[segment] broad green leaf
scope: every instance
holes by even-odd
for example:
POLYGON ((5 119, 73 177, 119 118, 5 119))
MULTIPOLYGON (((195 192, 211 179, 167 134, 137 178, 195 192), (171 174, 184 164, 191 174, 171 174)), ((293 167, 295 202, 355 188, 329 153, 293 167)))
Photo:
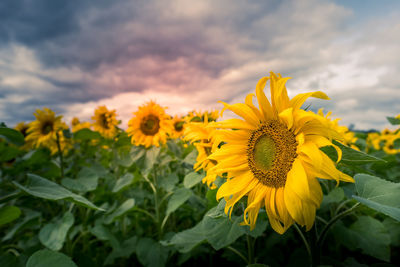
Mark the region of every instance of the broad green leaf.
POLYGON ((188 200, 193 194, 194 193, 190 190, 185 188, 178 188, 180 189, 176 190, 169 200, 167 207, 166 215, 167 214, 172 213, 188 200))
POLYGON ((101 137, 100 133, 93 131, 87 128, 84 128, 74 133, 74 139, 79 140, 87 140, 100 139, 101 137))
POLYGON ((80 170, 78 174, 76 179, 66 178, 65 178, 61 181, 62 185, 71 190, 72 190, 83 193, 89 192, 94 190, 97 188, 99 176, 96 171, 88 167, 84 167, 84 168, 80 170))
POLYGON ((202 180, 205 176, 196 172, 189 172, 184 178, 184 187, 188 188, 189 189, 197 184, 202 181, 202 180))
MULTIPOLYGON (((365 153, 361 151, 356 150, 346 146, 338 142, 334 141, 332 142, 339 147, 342 151, 342 158, 340 162, 346 164, 350 166, 353 165, 370 163, 381 162, 385 162, 385 161, 381 159, 365 153)), ((322 147, 321 150, 329 156, 333 161, 337 161, 337 155, 336 151, 333 147, 329 146, 325 147, 322 147)))
POLYGON ((110 243, 114 250, 115 249, 120 249, 120 244, 118 240, 110 231, 110 230, 103 225, 99 223, 98 223, 92 228, 90 228, 90 232, 100 240, 106 241, 110 241, 110 243))
POLYGON ((146 150, 146 166, 149 170, 150 169, 154 166, 153 165, 157 163, 157 159, 160 152, 160 148, 158 147, 152 146, 152 147, 146 150))
POLYGON ((379 221, 371 217, 367 216, 360 216, 355 223, 354 223, 348 228, 341 224, 336 225, 334 230, 335 236, 342 244, 351 250, 361 249, 363 253, 382 260, 386 261, 390 261, 390 236, 387 230, 383 224, 379 221))
POLYGON ((24 137, 21 132, 17 131, 17 130, 5 127, 0 127, 0 138, 3 138, 10 143, 14 144, 15 145, 20 146, 24 144, 24 137))
POLYGON ((400 123, 400 119, 399 119, 392 117, 386 117, 389 122, 393 125, 399 125, 400 123))
POLYGON ((113 250, 107 257, 105 261, 105 265, 113 264, 115 259, 120 258, 129 258, 131 254, 132 254, 136 251, 137 241, 138 241, 136 236, 133 237, 128 239, 122 242, 120 248, 114 249, 113 250))
POLYGON ((34 254, 30 256, 26 264, 26 267, 48 267, 52 266, 63 267, 77 267, 77 266, 69 257, 62 253, 48 250, 44 249, 45 250, 40 250, 35 252, 34 254))
POLYGON ((126 167, 129 167, 135 162, 145 155, 146 150, 142 147, 138 146, 132 146, 129 152, 121 152, 119 156, 117 161, 119 165, 126 167))
POLYGON ((158 181, 158 186, 164 189, 168 192, 170 192, 174 189, 176 184, 179 182, 179 178, 178 177, 175 173, 172 173, 165 177, 161 177, 158 181))
POLYGON ((19 256, 17 257, 14 253, 10 252, 2 252, 0 256, 0 266, 3 267, 20 267, 25 266, 25 265, 21 263, 21 257, 19 256))
POLYGON ((387 216, 383 222, 384 225, 388 231, 391 239, 391 244, 394 246, 400 246, 400 222, 397 221, 387 216))
POLYGON ((109 224, 113 222, 116 219, 123 215, 129 211, 133 208, 135 204, 135 200, 131 198, 131 199, 126 200, 125 202, 109 215, 106 218, 104 222, 105 224, 109 224))
POLYGON ((326 195, 323 198, 321 205, 321 207, 324 207, 332 203, 338 203, 344 199, 345 197, 344 191, 343 188, 339 187, 336 187, 326 195))
POLYGON ((17 147, 8 145, 3 142, 0 142, 0 162, 6 162, 16 158, 20 152, 20 151, 17 147))
POLYGON ((166 261, 168 257, 168 252, 166 248, 162 246, 159 242, 154 241, 153 239, 147 238, 141 238, 137 244, 136 249, 136 253, 139 261, 145 266, 154 267, 165 266, 166 261))
POLYGON ((0 208, 0 226, 11 222, 17 219, 21 215, 21 211, 18 207, 14 206, 4 206, 0 208))
MULTIPOLYGON (((209 210, 203 218, 202 221, 192 228, 178 233, 173 236, 170 241, 162 242, 166 245, 173 245, 182 253, 188 252, 202 242, 207 241, 216 251, 231 244, 237 240, 242 235, 246 233, 246 228, 239 224, 243 221, 243 217, 233 216, 231 220, 225 215, 223 209, 225 204, 222 200, 219 205, 209 210)), ((261 229, 264 226, 260 224, 261 229)))
POLYGON ((38 212, 30 210, 24 210, 25 217, 17 223, 10 229, 8 230, 6 235, 3 237, 2 241, 6 241, 12 239, 14 235, 22 229, 27 225, 34 220, 39 218, 41 214, 38 212))
POLYGON ((68 232, 74 222, 74 217, 71 212, 66 212, 63 217, 57 220, 53 223, 49 223, 42 228, 39 233, 39 239, 43 245, 52 250, 57 251, 62 248, 66 238, 68 232))
POLYGON ((133 174, 129 173, 126 173, 116 181, 115 185, 112 190, 112 192, 116 193, 117 192, 133 183, 134 179, 134 178, 133 174))
POLYGON ((183 162, 188 164, 190 165, 194 165, 196 161, 197 155, 197 150, 194 150, 192 151, 187 155, 186 156, 183 161, 183 162))
POLYGON ((381 179, 381 178, 364 174, 358 174, 354 177, 356 182, 355 181, 356 190, 358 195, 352 197, 355 199, 365 205, 375 210, 383 213, 399 221, 400 221, 400 203, 399 199, 400 193, 400 183, 395 183, 381 179))
POLYGON ((53 182, 34 174, 28 174, 29 182, 27 186, 24 186, 14 181, 13 180, 13 184, 25 192, 29 194, 37 197, 46 199, 51 200, 66 200, 71 201, 80 205, 86 206, 86 207, 98 210, 104 210, 99 208, 85 198, 72 192, 61 186, 53 182))

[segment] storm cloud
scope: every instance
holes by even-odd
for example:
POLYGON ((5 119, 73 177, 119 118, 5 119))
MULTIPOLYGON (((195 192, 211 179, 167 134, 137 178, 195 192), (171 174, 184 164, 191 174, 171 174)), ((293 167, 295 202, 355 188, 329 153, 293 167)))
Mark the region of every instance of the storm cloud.
POLYGON ((170 1, 45 1, 12 0, 0 2, 0 120, 12 126, 20 120, 32 120, 35 109, 47 106, 69 119, 74 116, 89 120, 96 106, 104 104, 116 110, 125 125, 139 104, 151 99, 169 106, 169 113, 183 113, 193 109, 221 108, 217 101, 243 102, 244 96, 254 90, 257 81, 271 70, 293 78, 287 85, 291 96, 301 92, 319 90, 326 92, 333 100, 311 102, 314 108, 325 106, 345 124, 354 124, 358 128, 367 129, 388 126, 384 117, 400 113, 399 92, 400 50, 399 46, 400 14, 388 6, 385 12, 363 18, 354 7, 333 1, 237 1, 170 1))

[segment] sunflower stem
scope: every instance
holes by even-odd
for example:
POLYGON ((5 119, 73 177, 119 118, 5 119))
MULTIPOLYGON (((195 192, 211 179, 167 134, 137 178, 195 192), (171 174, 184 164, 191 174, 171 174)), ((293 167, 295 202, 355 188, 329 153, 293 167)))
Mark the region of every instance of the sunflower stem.
POLYGON ((333 217, 323 229, 316 242, 316 246, 321 249, 322 246, 326 237, 326 235, 328 231, 333 225, 335 222, 349 214, 355 210, 360 204, 361 203, 357 203, 350 208, 340 213, 333 217))
POLYGON ((247 263, 248 261, 244 255, 239 251, 231 246, 227 246, 226 248, 230 250, 240 257, 242 259, 247 263))
POLYGON ((305 246, 309 257, 310 265, 311 266, 313 266, 313 258, 311 248, 309 243, 303 233, 299 227, 296 223, 293 223, 294 227, 299 234, 305 246))
POLYGON ((63 156, 60 143, 60 137, 58 132, 56 132, 56 141, 59 155, 60 161, 61 177, 62 178, 64 178, 64 169, 63 156))
POLYGON ((254 240, 250 235, 246 235, 247 239, 248 253, 248 265, 253 264, 254 262, 254 240))

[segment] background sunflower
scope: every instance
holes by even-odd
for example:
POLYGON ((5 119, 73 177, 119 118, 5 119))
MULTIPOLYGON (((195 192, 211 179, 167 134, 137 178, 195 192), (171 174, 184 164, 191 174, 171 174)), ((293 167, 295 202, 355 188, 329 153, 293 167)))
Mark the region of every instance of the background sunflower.
POLYGON ((107 138, 111 138, 115 136, 117 132, 117 128, 118 122, 116 118, 116 110, 109 110, 104 106, 100 106, 95 110, 95 114, 92 118, 92 120, 94 120, 93 126, 94 130, 98 131, 102 135, 107 138))
POLYGON ((164 108, 152 101, 150 101, 144 105, 140 106, 138 110, 134 113, 134 117, 128 122, 128 128, 127 130, 128 136, 131 136, 131 142, 137 146, 142 145, 147 148, 153 145, 158 147, 161 144, 165 144, 167 139, 167 135, 173 133, 173 125, 169 115, 165 114, 165 108, 164 108))

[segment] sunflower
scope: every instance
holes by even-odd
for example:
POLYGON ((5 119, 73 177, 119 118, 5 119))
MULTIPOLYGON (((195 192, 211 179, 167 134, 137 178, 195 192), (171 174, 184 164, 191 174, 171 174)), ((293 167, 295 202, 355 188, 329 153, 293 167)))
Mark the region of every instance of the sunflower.
MULTIPOLYGON (((24 137, 26 140, 27 134, 28 136, 29 123, 21 122, 19 122, 15 127, 16 130, 20 132, 24 137)), ((20 148, 24 150, 28 150, 32 148, 32 141, 29 142, 25 140, 25 142, 26 143, 22 146, 20 148)))
POLYGON ((218 110, 214 110, 212 111, 208 111, 204 112, 198 111, 193 111, 189 112, 185 119, 188 122, 203 122, 206 115, 207 117, 209 122, 214 121, 216 121, 219 117, 219 112, 218 110))
POLYGON ((171 138, 175 139, 179 138, 183 135, 185 128, 185 120, 180 117, 176 116, 175 115, 173 119, 172 117, 173 130, 171 134, 171 138))
POLYGON ((205 183, 212 189, 216 188, 214 181, 216 180, 217 174, 209 170, 214 167, 216 163, 216 161, 207 157, 215 150, 217 145, 214 141, 214 135, 215 129, 207 127, 209 123, 207 114, 206 113, 201 122, 194 121, 187 123, 184 134, 185 140, 192 142, 198 151, 198 155, 196 159, 196 162, 193 167, 196 172, 202 169, 208 174, 203 178, 202 182, 205 183))
POLYGON ((340 118, 337 118, 333 120, 332 121, 330 117, 332 113, 333 112, 328 112, 325 116, 323 113, 323 108, 322 108, 318 110, 318 114, 326 119, 326 125, 336 131, 341 135, 342 135, 343 139, 342 143, 347 146, 351 147, 352 149, 359 150, 359 149, 355 144, 356 140, 357 142, 357 137, 355 137, 355 133, 349 130, 346 126, 340 125, 339 125, 338 121, 339 123, 340 118))
POLYGON ((42 109, 44 110, 37 109, 35 114, 36 120, 30 123, 29 129, 27 131, 28 134, 26 138, 26 142, 32 142, 33 146, 38 147, 42 145, 47 147, 51 146, 56 143, 57 137, 60 138, 63 136, 62 130, 69 128, 62 120, 62 116, 56 116, 54 112, 47 108, 42 109))
POLYGON ((72 128, 72 132, 74 133, 80 130, 85 128, 90 129, 91 125, 91 123, 89 122, 80 122, 80 121, 77 117, 73 117, 72 121, 71 122, 72 128))
POLYGON ((247 196, 247 206, 244 212, 244 223, 254 229, 260 207, 265 207, 272 228, 281 235, 295 222, 309 230, 314 223, 316 210, 320 205, 323 194, 317 178, 341 181, 354 182, 353 178, 337 170, 333 161, 318 148, 330 145, 337 149, 340 161, 341 155, 341 150, 330 142, 334 139, 342 140, 342 136, 332 129, 324 125, 324 119, 312 112, 299 109, 308 97, 315 97, 323 99, 330 99, 321 91, 300 94, 291 99, 288 98, 285 82, 290 78, 284 78, 271 72, 270 77, 264 77, 257 83, 256 92, 259 108, 253 105, 252 100, 254 94, 249 94, 246 98, 244 104, 240 103, 231 105, 224 103, 224 110, 229 109, 245 120, 235 118, 213 123, 212 127, 218 128, 215 141, 222 140, 226 143, 208 157, 218 163, 210 170, 221 176, 226 172, 228 180, 218 189, 217 199, 226 198, 225 213, 231 215, 234 206, 242 197, 247 196), (271 103, 263 91, 268 80, 270 81, 271 103))
POLYGON ((375 132, 371 132, 370 134, 369 132, 366 140, 367 146, 367 152, 371 147, 376 150, 380 150, 381 146, 381 137, 379 133, 375 132))
POLYGON ((93 128, 106 138, 111 138, 115 136, 117 132, 117 128, 118 122, 116 118, 116 110, 109 110, 104 106, 99 106, 95 111, 95 115, 91 117, 93 121, 94 119, 93 128))
POLYGON ((160 144, 165 144, 168 134, 172 133, 173 129, 172 121, 170 118, 170 116, 165 113, 165 108, 164 108, 152 101, 150 101, 144 105, 140 106, 138 110, 134 113, 134 117, 129 121, 127 130, 128 136, 131 136, 131 142, 137 145, 144 145, 146 148, 154 145, 158 147, 160 144))

